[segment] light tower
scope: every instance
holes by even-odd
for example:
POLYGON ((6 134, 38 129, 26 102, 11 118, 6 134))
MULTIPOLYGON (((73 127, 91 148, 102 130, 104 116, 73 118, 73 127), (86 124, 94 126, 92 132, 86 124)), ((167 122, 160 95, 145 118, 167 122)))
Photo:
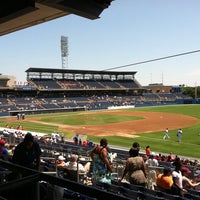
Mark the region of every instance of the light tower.
POLYGON ((61 36, 61 51, 62 65, 62 69, 66 69, 64 68, 68 67, 68 54, 69 56, 68 49, 68 37, 64 36, 61 36))

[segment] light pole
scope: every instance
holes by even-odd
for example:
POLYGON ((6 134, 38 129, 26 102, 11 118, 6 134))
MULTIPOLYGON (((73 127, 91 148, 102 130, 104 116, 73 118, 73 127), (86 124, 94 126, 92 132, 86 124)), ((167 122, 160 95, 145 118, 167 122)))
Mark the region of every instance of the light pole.
POLYGON ((68 37, 64 36, 61 36, 61 51, 62 65, 62 69, 66 69, 64 68, 68 67, 68 54, 69 56, 68 49, 68 37))

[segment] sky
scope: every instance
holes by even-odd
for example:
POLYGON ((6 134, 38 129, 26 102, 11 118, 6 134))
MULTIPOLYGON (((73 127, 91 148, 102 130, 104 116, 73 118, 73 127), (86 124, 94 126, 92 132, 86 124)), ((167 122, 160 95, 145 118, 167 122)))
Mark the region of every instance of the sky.
POLYGON ((200 52, 188 54, 146 63, 135 65, 138 63, 154 59, 200 50, 200 27, 199 23, 200 17, 200 0, 195 0, 116 0, 111 3, 110 7, 104 10, 101 14, 99 19, 92 20, 72 14, 44 23, 9 34, 0 37, 0 73, 4 75, 15 75, 18 81, 26 81, 26 71, 29 67, 42 68, 62 68, 61 49, 61 36, 68 37, 68 53, 66 69, 97 70, 106 70, 112 68, 117 68, 113 71, 136 71, 135 79, 144 86, 154 83, 162 83, 165 85, 173 85, 200 86, 200 52))

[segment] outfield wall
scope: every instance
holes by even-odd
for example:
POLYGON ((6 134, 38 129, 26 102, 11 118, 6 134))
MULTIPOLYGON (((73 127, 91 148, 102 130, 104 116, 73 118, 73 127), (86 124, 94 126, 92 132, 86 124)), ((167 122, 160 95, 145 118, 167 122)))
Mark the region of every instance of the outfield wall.
POLYGON ((135 108, 135 105, 129 105, 125 106, 111 106, 107 108, 109 109, 124 109, 131 108, 135 108))
POLYGON ((22 110, 10 111, 9 114, 11 116, 16 116, 20 113, 24 113, 26 115, 42 114, 58 113, 59 112, 73 112, 80 111, 84 111, 87 109, 84 107, 74 107, 72 108, 59 108, 49 109, 45 109, 29 110, 24 110, 20 111, 22 110))

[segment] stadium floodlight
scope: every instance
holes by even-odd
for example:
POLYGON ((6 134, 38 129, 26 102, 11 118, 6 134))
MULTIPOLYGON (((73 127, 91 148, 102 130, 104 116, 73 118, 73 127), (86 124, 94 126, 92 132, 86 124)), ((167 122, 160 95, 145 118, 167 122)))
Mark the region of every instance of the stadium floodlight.
POLYGON ((61 36, 61 53, 62 65, 62 69, 66 69, 64 68, 68 67, 68 54, 69 56, 68 49, 68 37, 64 36, 61 36))

